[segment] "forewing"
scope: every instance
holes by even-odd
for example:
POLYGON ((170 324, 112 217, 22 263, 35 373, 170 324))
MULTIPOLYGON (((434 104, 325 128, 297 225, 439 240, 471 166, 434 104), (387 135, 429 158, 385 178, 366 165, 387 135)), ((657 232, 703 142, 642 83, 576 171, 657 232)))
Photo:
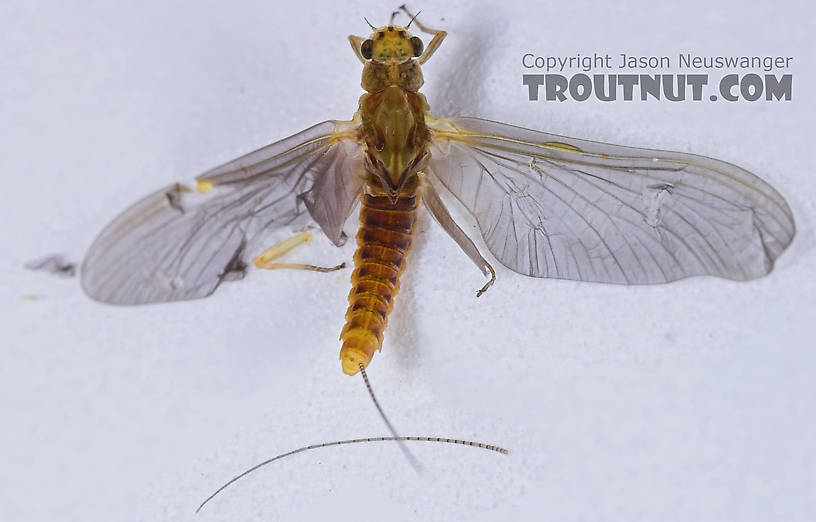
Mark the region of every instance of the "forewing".
POLYGON ((763 180, 735 165, 698 155, 625 147, 559 136, 475 118, 456 118, 431 121, 434 137, 428 169, 433 183, 442 184, 475 216, 488 248, 505 266, 528 276, 627 284, 661 283, 696 275, 711 275, 737 280, 753 279, 771 271, 774 261, 793 239, 795 229, 791 210, 781 195, 763 180))
POLYGON ((362 188, 362 158, 351 128, 328 121, 218 167, 196 179, 200 194, 180 184, 175 184, 149 195, 130 207, 105 228, 90 248, 81 268, 82 285, 87 294, 100 301, 117 304, 139 304, 200 298, 211 294, 222 281, 242 277, 247 263, 247 245, 259 232, 286 226, 308 211, 332 241, 338 244, 343 240, 342 227, 362 188), (342 191, 325 190, 321 187, 343 187, 342 191))

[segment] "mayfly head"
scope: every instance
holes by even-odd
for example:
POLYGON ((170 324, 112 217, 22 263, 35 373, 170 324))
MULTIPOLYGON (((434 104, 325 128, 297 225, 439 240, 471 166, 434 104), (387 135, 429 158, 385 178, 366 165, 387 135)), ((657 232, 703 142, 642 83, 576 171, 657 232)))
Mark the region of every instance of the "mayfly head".
POLYGON ((405 27, 390 25, 374 29, 370 37, 361 44, 360 52, 364 59, 376 62, 391 63, 402 63, 421 55, 424 48, 423 42, 419 37, 411 35, 405 27))

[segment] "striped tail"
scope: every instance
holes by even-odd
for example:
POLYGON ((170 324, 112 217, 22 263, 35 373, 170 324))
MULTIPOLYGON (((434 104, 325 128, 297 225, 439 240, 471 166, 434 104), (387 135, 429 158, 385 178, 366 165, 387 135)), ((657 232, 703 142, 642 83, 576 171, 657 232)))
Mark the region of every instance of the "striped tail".
POLYGON ((360 217, 360 226, 357 236, 357 249, 354 256, 355 268, 351 276, 352 288, 349 294, 349 305, 346 315, 346 323, 340 335, 342 346, 340 356, 344 373, 352 376, 360 371, 360 364, 367 367, 376 350, 380 350, 387 321, 393 306, 393 301, 399 289, 399 278, 405 268, 405 258, 412 239, 412 232, 418 201, 414 190, 411 195, 402 195, 393 201, 386 196, 367 194, 363 195, 360 217))

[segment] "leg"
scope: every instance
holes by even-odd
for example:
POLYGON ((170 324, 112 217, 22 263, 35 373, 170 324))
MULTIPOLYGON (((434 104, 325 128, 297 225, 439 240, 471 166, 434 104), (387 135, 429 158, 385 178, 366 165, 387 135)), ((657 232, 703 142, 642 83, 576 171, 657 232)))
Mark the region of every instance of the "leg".
POLYGON ((362 63, 367 63, 361 53, 361 47, 362 43, 366 40, 366 37, 362 37, 353 35, 349 35, 348 38, 352 48, 358 58, 362 63))
POLYGON ((494 269, 481 255, 473 242, 461 229, 452 218, 432 185, 425 175, 422 174, 420 188, 421 200, 434 218, 477 266, 484 275, 491 274, 491 278, 476 294, 477 298, 485 293, 490 286, 495 282, 496 276, 494 269))
POLYGON ((420 65, 425 63, 433 54, 441 44, 446 35, 445 31, 431 29, 419 22, 414 15, 409 12, 404 4, 399 8, 411 18, 411 22, 408 26, 415 22, 417 26, 423 33, 434 35, 431 41, 427 46, 422 54, 417 59, 417 61, 420 65))
POLYGON ((252 260, 254 264, 257 268, 264 269, 277 269, 284 268, 308 270, 322 272, 329 272, 341 269, 345 267, 345 263, 329 268, 303 264, 279 263, 273 263, 272 261, 285 254, 300 244, 312 240, 312 235, 307 231, 277 243, 252 260))
POLYGON ((304 264, 282 263, 270 263, 260 267, 256 262, 256 267, 266 269, 295 269, 320 272, 324 273, 336 271, 345 268, 346 264, 344 262, 333 267, 321 267, 313 265, 304 264))

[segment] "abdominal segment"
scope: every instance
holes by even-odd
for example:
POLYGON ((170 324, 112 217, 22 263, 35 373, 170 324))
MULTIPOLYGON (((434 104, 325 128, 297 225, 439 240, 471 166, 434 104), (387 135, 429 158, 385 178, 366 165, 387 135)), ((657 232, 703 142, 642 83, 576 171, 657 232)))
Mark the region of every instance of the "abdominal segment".
POLYGON ((405 257, 410 246, 418 199, 415 189, 406 191, 393 200, 384 195, 365 194, 362 199, 359 230, 357 236, 357 249, 354 256, 355 268, 351 276, 352 288, 349 294, 349 305, 346 315, 346 323, 341 333, 342 346, 340 356, 344 373, 353 375, 360 371, 360 364, 367 366, 376 350, 380 350, 389 313, 392 309, 394 299, 399 289, 399 278, 405 268, 405 257))

